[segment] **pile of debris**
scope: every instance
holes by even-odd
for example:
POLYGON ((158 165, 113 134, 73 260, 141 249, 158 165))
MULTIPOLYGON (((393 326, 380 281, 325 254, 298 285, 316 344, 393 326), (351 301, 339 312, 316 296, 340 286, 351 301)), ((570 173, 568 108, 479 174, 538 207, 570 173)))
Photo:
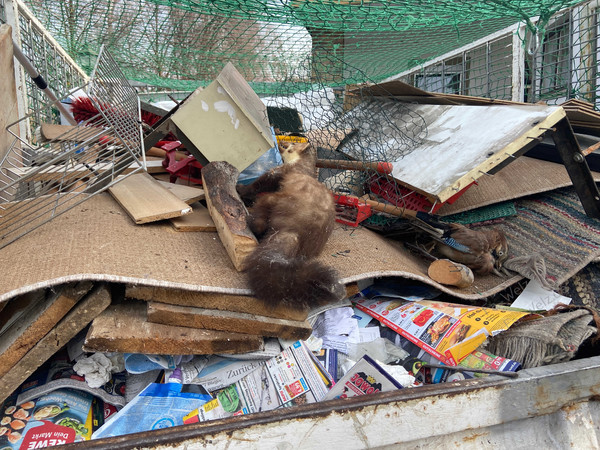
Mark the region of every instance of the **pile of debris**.
MULTIPOLYGON (((0 235, 22 203, 47 201, 79 194, 84 198, 0 247, 0 264, 11 269, 0 274, 0 357, 0 402, 4 402, 0 439, 8 448, 27 448, 108 437, 337 399, 490 376, 517 378, 520 370, 596 354, 600 198, 595 184, 600 174, 589 170, 600 137, 587 136, 589 151, 579 149, 578 126, 598 130, 598 115, 578 101, 559 108, 428 93, 397 82, 347 91, 348 109, 344 117, 321 130, 287 132, 230 63, 217 79, 168 111, 145 104, 144 155, 117 159, 121 149, 134 146, 115 129, 98 128, 97 117, 109 121, 116 108, 83 96, 73 99, 71 110, 79 125, 42 125, 37 149, 45 149, 54 172, 40 171, 40 159, 20 169, 2 166, 3 175, 10 174, 11 200, 0 204, 0 235), (397 160, 381 161, 356 143, 370 138, 357 117, 368 108, 386 111, 387 120, 403 121, 403 113, 421 117, 428 134, 397 160), (307 243, 299 231, 290 245, 280 209, 264 211, 274 232, 261 224, 256 204, 264 205, 292 184, 286 176, 299 153, 311 150, 312 166, 334 195, 317 200, 297 182, 293 196, 286 193, 283 204, 309 218, 307 243), (305 274, 300 269, 278 285, 267 285, 280 269, 277 261, 297 255, 331 269, 336 285, 314 286, 302 292, 286 287, 305 274), (271 259, 258 285, 277 292, 282 301, 265 301, 246 280, 253 254, 261 242, 280 243, 263 251, 271 259), (363 182, 334 183, 349 171, 360 171, 363 182), (329 207, 337 220, 311 234, 329 207), (541 159, 534 152, 561 155, 559 163, 541 159), (70 166, 64 158, 66 144, 78 162, 70 166), (99 164, 112 176, 110 183, 98 177, 99 164), (389 102, 402 104, 390 115, 389 102), (322 247, 313 243, 324 235, 322 247)), ((311 167, 293 172, 310 178, 311 167)), ((25 215, 19 219, 34 223, 38 218, 25 215)))

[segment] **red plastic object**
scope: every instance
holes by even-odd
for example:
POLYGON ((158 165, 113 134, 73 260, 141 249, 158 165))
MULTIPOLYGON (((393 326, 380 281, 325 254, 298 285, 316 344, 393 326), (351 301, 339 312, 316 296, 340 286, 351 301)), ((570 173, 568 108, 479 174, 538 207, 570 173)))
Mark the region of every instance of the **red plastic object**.
POLYGON ((201 173, 202 165, 197 161, 193 155, 189 155, 187 158, 177 161, 175 155, 175 150, 183 144, 179 141, 159 141, 156 146, 163 149, 167 152, 162 164, 170 175, 170 182, 173 183, 179 178, 188 182, 201 185, 202 183, 201 173))
POLYGON ((455 202, 467 189, 475 183, 473 182, 452 196, 445 202, 439 202, 434 205, 427 197, 422 194, 413 191, 395 182, 391 179, 375 175, 368 180, 370 191, 396 206, 415 211, 421 211, 430 213, 434 213, 446 203, 451 204, 455 202))
POLYGON ((344 212, 348 211, 349 209, 356 210, 356 214, 352 213, 352 220, 343 216, 337 215, 336 220, 337 222, 356 227, 363 221, 372 215, 371 206, 365 203, 362 203, 359 199, 342 195, 334 194, 334 199, 337 205, 340 205, 340 209, 344 212))

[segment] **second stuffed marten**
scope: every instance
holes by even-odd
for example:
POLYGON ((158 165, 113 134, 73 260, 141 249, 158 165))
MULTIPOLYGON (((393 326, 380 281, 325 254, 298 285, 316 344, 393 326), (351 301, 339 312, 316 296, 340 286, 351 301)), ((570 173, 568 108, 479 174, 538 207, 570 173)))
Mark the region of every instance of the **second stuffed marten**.
POLYGON ((246 261, 246 270, 250 286, 256 297, 273 306, 281 303, 298 308, 310 308, 339 300, 345 296, 344 286, 340 283, 336 272, 315 259, 322 251, 333 230, 335 222, 335 205, 331 194, 327 188, 316 179, 316 150, 308 143, 290 143, 284 142, 279 145, 283 164, 265 173, 250 185, 237 185, 237 191, 249 208, 249 227, 259 240, 259 245, 246 261))

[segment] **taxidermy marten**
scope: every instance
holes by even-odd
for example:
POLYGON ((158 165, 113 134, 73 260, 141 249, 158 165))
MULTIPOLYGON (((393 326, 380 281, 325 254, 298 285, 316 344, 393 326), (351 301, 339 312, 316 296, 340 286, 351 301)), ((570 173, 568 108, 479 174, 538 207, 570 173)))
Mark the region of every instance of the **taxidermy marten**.
POLYGON ((292 307, 310 308, 336 301, 344 298, 345 290, 335 271, 315 259, 322 251, 333 230, 335 222, 335 207, 332 195, 326 187, 317 180, 316 151, 309 143, 285 143, 280 144, 279 150, 282 156, 283 164, 265 173, 249 186, 237 185, 238 193, 249 208, 249 226, 260 243, 246 261, 246 270, 250 286, 256 297, 273 306, 283 303, 292 307))

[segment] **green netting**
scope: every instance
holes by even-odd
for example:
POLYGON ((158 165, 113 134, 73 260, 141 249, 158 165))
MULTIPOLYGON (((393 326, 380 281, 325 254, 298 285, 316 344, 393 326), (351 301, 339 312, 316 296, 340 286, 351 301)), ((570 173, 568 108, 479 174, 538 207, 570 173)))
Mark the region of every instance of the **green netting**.
POLYGON ((445 1, 413 0, 398 2, 372 2, 368 0, 298 0, 286 1, 264 0, 193 1, 127 0, 26 0, 27 4, 50 32, 81 66, 90 71, 101 44, 105 44, 130 79, 175 90, 192 90, 211 81, 228 61, 233 62, 260 95, 281 92, 281 83, 291 83, 296 91, 303 90, 299 82, 310 83, 318 82, 334 86, 382 80, 414 67, 454 49, 521 21, 534 31, 530 17, 541 16, 537 26, 543 32, 545 22, 557 10, 578 3, 574 0, 539 0, 445 1))

